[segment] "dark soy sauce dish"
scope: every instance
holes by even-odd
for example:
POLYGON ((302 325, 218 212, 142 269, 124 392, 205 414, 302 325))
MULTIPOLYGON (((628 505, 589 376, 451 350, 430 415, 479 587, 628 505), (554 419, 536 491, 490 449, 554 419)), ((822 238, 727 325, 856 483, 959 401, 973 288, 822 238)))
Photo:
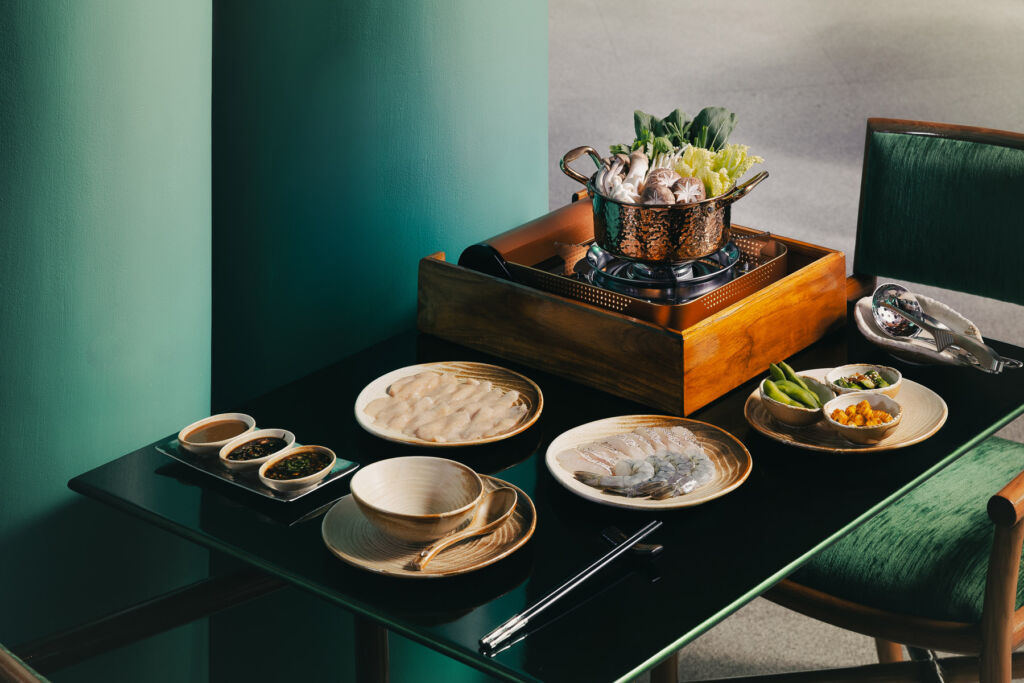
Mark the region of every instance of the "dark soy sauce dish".
POLYGON ((285 439, 278 437, 262 437, 250 440, 236 447, 227 454, 226 459, 234 461, 245 461, 261 459, 279 451, 287 445, 285 439))
POLYGON ((323 479, 330 471, 336 460, 336 456, 331 450, 321 446, 301 446, 272 457, 262 465, 259 472, 260 480, 269 487, 285 491, 297 490, 313 485, 323 479))
POLYGON ((270 428, 249 432, 230 441, 221 448, 219 456, 221 465, 228 469, 238 471, 254 471, 275 455, 293 446, 295 442, 295 436, 292 432, 282 429, 270 428))
POLYGON ((331 458, 326 454, 314 451, 301 451, 292 454, 278 461, 265 472, 264 476, 270 479, 279 480, 293 480, 313 475, 331 463, 331 458))

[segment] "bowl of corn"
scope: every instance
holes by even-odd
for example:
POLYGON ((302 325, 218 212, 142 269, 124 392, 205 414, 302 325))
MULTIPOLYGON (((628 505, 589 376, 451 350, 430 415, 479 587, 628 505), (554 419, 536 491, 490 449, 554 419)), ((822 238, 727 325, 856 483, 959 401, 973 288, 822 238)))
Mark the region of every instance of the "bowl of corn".
POLYGON ((885 394, 868 392, 851 392, 839 396, 825 403, 823 410, 824 416, 829 425, 839 434, 850 441, 859 444, 875 444, 885 439, 900 422, 902 418, 902 407, 898 402, 885 394))

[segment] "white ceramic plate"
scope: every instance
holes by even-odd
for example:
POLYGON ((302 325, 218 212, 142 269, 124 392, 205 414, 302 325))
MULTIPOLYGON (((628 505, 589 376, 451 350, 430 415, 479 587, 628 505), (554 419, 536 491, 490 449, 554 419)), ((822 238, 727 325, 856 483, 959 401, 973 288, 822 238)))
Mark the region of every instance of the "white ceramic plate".
POLYGON ((360 426, 368 432, 389 441, 411 445, 440 448, 479 445, 507 439, 527 429, 535 423, 543 409, 543 396, 539 387, 530 379, 520 374, 499 366, 481 363, 452 361, 421 364, 402 368, 388 373, 373 381, 360 392, 355 403, 355 417, 360 426), (487 380, 504 391, 515 390, 520 394, 519 402, 527 407, 527 412, 513 428, 503 433, 483 438, 464 441, 444 442, 427 441, 374 423, 373 419, 365 413, 365 408, 371 401, 386 396, 388 387, 397 380, 424 371, 447 372, 461 379, 487 380))
POLYGON ((725 495, 742 484, 752 471, 751 455, 739 440, 727 432, 711 424, 679 417, 659 415, 634 415, 603 419, 576 427, 565 432, 552 441, 546 452, 546 466, 558 482, 573 493, 589 500, 609 506, 634 509, 670 509, 694 506, 725 495), (713 480, 690 493, 663 500, 654 500, 647 498, 630 498, 609 494, 576 480, 572 472, 562 467, 557 460, 557 454, 580 445, 619 434, 630 432, 640 427, 667 427, 680 426, 692 431, 716 467, 717 473, 713 480))
MULTIPOLYGON (((752 427, 766 436, 780 442, 810 450, 839 453, 878 452, 906 447, 923 441, 937 432, 948 418, 948 408, 940 396, 926 387, 903 377, 901 391, 894 400, 901 405, 903 414, 899 425, 879 443, 870 445, 861 445, 850 442, 838 434, 825 419, 806 427, 791 427, 774 420, 764 407, 756 389, 748 398, 744 407, 745 417, 752 427)), ((801 371, 797 373, 822 381, 831 368, 801 371)))

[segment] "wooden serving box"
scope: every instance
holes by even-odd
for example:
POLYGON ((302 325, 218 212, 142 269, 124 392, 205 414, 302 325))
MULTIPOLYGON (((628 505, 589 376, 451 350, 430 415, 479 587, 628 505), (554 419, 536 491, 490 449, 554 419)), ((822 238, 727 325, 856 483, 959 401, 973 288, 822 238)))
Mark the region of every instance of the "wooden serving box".
MULTIPOLYGON (((844 253, 772 234, 789 249, 785 276, 683 330, 675 330, 448 262, 442 252, 421 259, 418 284, 418 328, 426 333, 554 374, 678 415, 690 414, 749 379, 766 371, 769 363, 790 357, 845 321, 847 288, 844 253)), ((558 242, 573 243, 593 234, 591 203, 581 200, 486 241, 509 261, 532 265, 547 256, 538 244, 558 242)))

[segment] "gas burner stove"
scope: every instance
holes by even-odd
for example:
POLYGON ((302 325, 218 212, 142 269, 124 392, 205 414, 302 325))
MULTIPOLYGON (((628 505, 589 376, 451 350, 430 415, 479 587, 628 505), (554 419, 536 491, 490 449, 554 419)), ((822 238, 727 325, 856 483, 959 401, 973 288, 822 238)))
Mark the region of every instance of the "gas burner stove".
POLYGON ((680 304, 697 298, 731 281, 748 270, 748 263, 740 261, 742 253, 733 242, 729 242, 724 248, 709 257, 681 264, 646 264, 618 258, 606 252, 595 244, 590 245, 585 256, 576 263, 573 269, 576 277, 586 283, 632 297, 654 303, 669 304, 680 304))

